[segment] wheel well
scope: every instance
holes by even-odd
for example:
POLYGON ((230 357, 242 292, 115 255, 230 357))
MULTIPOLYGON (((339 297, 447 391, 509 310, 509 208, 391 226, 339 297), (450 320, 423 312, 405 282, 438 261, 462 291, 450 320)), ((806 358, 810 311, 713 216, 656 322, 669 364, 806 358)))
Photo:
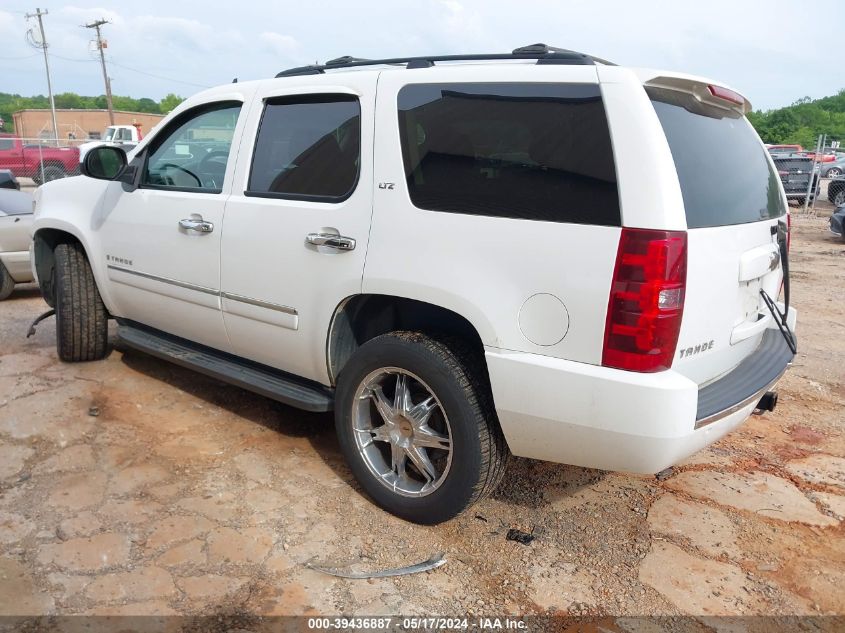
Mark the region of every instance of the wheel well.
POLYGON ((464 317, 441 306, 406 298, 384 295, 356 295, 345 300, 337 307, 329 332, 327 359, 330 376, 333 384, 346 363, 360 346, 379 335, 398 330, 417 331, 441 337, 461 338, 480 358, 483 365, 484 356, 483 343, 475 327, 464 317))
POLYGON ((65 243, 79 242, 77 238, 71 234, 57 229, 42 229, 37 231, 33 239, 34 243, 34 251, 35 267, 41 292, 43 297, 50 307, 55 307, 55 296, 53 284, 55 261, 54 249, 60 244, 65 243))

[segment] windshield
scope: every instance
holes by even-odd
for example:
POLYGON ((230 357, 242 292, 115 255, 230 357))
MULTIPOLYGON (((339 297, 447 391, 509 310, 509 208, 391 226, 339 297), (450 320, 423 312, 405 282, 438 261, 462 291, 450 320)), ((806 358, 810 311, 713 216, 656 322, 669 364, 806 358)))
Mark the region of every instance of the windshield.
POLYGON ((777 218, 787 213, 781 195, 779 175, 771 168, 767 153, 753 128, 744 116, 701 104, 690 95, 675 91, 650 88, 648 91, 671 150, 683 195, 688 229, 739 224, 777 218))

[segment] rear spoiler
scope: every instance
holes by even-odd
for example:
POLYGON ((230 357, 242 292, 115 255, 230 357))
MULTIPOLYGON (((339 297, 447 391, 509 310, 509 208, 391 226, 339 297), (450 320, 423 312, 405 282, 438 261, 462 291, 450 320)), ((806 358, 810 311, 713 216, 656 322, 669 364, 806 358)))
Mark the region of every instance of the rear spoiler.
POLYGON ((683 92, 691 95, 697 100, 702 103, 716 108, 733 111, 743 115, 749 113, 752 109, 750 101, 742 95, 730 88, 703 78, 688 76, 680 76, 662 75, 648 79, 643 82, 646 87, 650 87, 683 92))

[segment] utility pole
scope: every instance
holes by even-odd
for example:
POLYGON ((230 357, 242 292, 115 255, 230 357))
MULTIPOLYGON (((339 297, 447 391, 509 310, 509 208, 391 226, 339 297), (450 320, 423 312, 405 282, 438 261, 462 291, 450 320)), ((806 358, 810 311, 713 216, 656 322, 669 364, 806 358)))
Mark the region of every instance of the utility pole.
POLYGON ((40 31, 40 45, 35 38, 31 36, 31 29, 29 33, 30 43, 37 48, 41 48, 43 52, 47 78, 48 92, 51 110, 54 136, 57 145, 58 145, 59 133, 58 129, 55 105, 52 88, 50 70, 47 50, 48 46, 44 29, 42 17, 48 14, 48 9, 43 10, 36 8, 35 14, 26 14, 26 19, 37 18, 40 31))
POLYGON ((86 28, 94 28, 96 31, 97 46, 100 56, 101 63, 106 93, 107 106, 109 115, 110 125, 115 125, 110 80, 107 73, 103 50, 105 46, 101 36, 101 27, 109 22, 104 19, 100 19, 88 24, 82 25, 86 28))

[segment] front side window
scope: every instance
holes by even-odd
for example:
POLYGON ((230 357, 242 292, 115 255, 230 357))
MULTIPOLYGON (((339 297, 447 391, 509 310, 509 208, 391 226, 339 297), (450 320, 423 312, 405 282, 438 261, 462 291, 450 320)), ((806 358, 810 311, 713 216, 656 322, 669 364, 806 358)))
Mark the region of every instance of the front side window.
POLYGON ((354 190, 359 176, 361 135, 360 106, 357 98, 351 95, 334 94, 330 95, 309 95, 271 99, 266 102, 258 133, 246 195, 332 202, 348 198, 354 190))
POLYGON ((407 185, 412 202, 417 208, 444 212, 545 221, 617 226, 621 223, 615 167, 606 115, 598 86, 590 84, 536 83, 468 83, 464 84, 414 84, 403 87, 398 94, 399 125, 407 185))
POLYGON ((202 107, 188 112, 175 121, 154 140, 151 146, 142 178, 141 185, 147 188, 170 189, 214 193, 221 193, 234 132, 241 107, 240 102, 225 102, 202 107))
POLYGON ((14 148, 14 140, 10 138, 0 138, 0 150, 10 150, 14 148))

